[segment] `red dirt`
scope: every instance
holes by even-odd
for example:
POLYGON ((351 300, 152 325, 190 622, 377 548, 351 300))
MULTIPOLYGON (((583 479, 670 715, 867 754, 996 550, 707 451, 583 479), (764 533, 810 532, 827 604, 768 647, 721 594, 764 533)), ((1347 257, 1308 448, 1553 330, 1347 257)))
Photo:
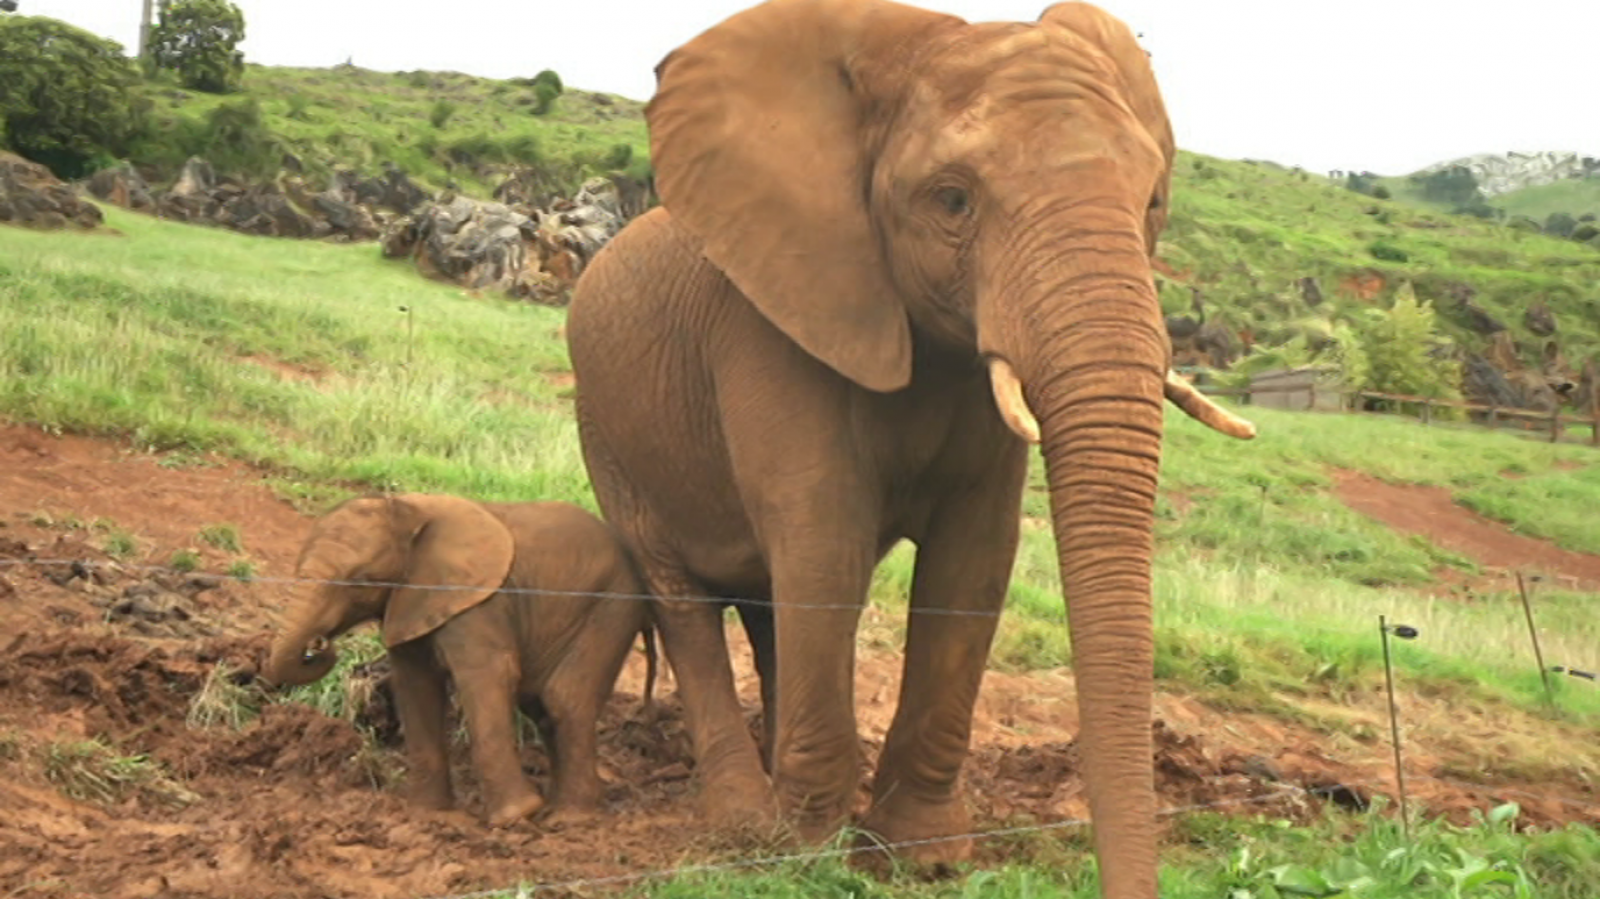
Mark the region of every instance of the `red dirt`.
MULTIPOLYGON (((352 724, 298 705, 270 704, 244 729, 189 727, 185 716, 220 662, 228 663, 241 690, 260 692, 247 674, 259 665, 286 588, 199 575, 163 575, 126 567, 73 569, 30 561, 56 558, 104 563, 94 531, 61 527, 65 517, 104 518, 143 537, 139 562, 162 563, 205 523, 234 522, 261 571, 286 576, 309 521, 270 493, 257 473, 233 463, 180 469, 99 441, 0 427, 0 809, 0 896, 375 897, 428 895, 642 873, 695 861, 767 854, 761 841, 713 839, 694 819, 691 760, 677 697, 663 684, 657 716, 641 717, 642 655, 631 657, 601 726, 602 775, 608 782, 608 813, 597 820, 485 828, 464 743, 454 747, 464 810, 429 814, 408 808, 397 789, 403 767, 381 659, 367 676, 372 689, 352 724), (99 737, 124 754, 148 753, 178 786, 103 802, 70 800, 46 773, 51 744, 99 737)), ((1157 696, 1157 779, 1164 806, 1271 797, 1280 782, 1311 790, 1349 783, 1360 798, 1389 782, 1385 742, 1327 735, 1261 715, 1224 713, 1190 697, 1157 696)), ((1086 814, 1074 740, 1077 717, 1073 680, 1061 671, 987 675, 977 710, 967 784, 978 829, 1079 819, 1086 814)), ((1535 825, 1575 819, 1600 824, 1600 801, 1578 771, 1524 783, 1452 785, 1428 777, 1471 767, 1448 743, 1418 732, 1408 738, 1408 777, 1416 803, 1464 822, 1470 811, 1516 796, 1535 825), (1588 808, 1562 805, 1562 796, 1585 798, 1588 808)), ((899 656, 863 649, 858 665, 857 698, 863 748, 869 760, 878 751, 898 693, 899 656)), ((736 635, 738 683, 754 728, 759 703, 748 648, 736 635)), ((1292 793, 1247 809, 1299 817, 1321 801, 1292 793)), ((1341 711, 1376 732, 1378 697, 1346 699, 1341 711)), ((978 842, 978 859, 998 863, 1023 848, 1000 840, 978 842)), ((524 765, 536 778, 548 775, 549 761, 532 741, 524 750, 524 765)), ((229 556, 198 545, 206 570, 219 570, 229 556)))
POLYGON ((1546 580, 1575 589, 1600 589, 1600 556, 1566 550, 1547 541, 1517 534, 1506 526, 1458 505, 1447 488, 1412 484, 1394 484, 1357 472, 1341 470, 1334 472, 1337 495, 1346 505, 1395 529, 1424 537, 1442 548, 1464 555, 1485 568, 1491 579, 1502 580, 1519 570, 1542 575, 1546 580))
POLYGON ((1366 270, 1361 272, 1342 277, 1338 283, 1338 291, 1365 301, 1370 301, 1379 295, 1388 284, 1382 274, 1372 270, 1366 270))

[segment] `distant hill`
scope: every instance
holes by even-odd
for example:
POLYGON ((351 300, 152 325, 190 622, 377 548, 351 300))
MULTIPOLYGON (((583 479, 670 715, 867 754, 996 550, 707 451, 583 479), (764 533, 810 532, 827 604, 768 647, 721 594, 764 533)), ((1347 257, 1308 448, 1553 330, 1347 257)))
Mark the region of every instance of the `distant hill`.
POLYGON ((1448 212, 1474 205, 1473 201, 1450 190, 1429 190, 1429 179, 1439 181, 1453 171, 1470 173, 1477 190, 1478 213, 1485 214, 1490 210, 1503 217, 1523 216, 1542 225, 1552 214, 1568 214, 1575 219, 1591 213, 1600 216, 1600 158, 1573 151, 1540 151, 1468 156, 1429 166, 1401 177, 1374 177, 1374 183, 1383 185, 1394 197, 1448 212))

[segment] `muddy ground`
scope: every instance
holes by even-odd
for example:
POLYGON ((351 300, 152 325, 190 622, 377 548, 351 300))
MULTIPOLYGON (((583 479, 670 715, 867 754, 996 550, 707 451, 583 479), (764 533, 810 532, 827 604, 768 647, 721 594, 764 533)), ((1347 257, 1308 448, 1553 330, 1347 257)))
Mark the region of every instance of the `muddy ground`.
MULTIPOLYGON (((309 520, 269 491, 261 474, 238 464, 135 453, 114 443, 0 426, 0 896, 373 897, 441 895, 516 885, 606 878, 779 851, 757 839, 728 841, 704 833, 694 819, 692 763, 670 677, 654 716, 641 715, 643 656, 634 653, 602 723, 603 775, 608 783, 608 814, 598 820, 491 830, 479 822, 475 780, 461 744, 455 769, 465 808, 451 813, 418 814, 402 802, 399 736, 379 677, 354 722, 325 716, 301 705, 272 702, 251 678, 290 586, 214 576, 245 556, 262 576, 287 576, 309 520), (260 716, 240 728, 193 717, 220 690, 263 704, 260 716), (124 756, 147 755, 149 763, 132 772, 87 764, 73 746, 98 738, 124 756), (197 538, 202 526, 236 523, 243 550, 218 549, 197 538), (200 573, 151 573, 183 548, 196 551, 200 573), (126 557, 115 560, 103 550, 116 534, 126 557)), ((1328 801, 1351 806, 1389 788, 1391 769, 1377 696, 1353 697, 1344 713, 1366 725, 1333 735, 1255 714, 1225 713, 1192 698, 1161 693, 1157 700, 1158 781, 1165 806, 1250 801, 1231 810, 1306 816, 1328 801)), ((1076 706, 1069 672, 987 676, 976 718, 967 785, 978 829, 1070 821, 1087 815, 1074 745, 1076 706)), ((1515 797, 1531 824, 1600 820, 1600 801, 1583 771, 1525 781, 1470 782, 1473 761, 1459 734, 1436 739, 1421 725, 1408 738, 1408 777, 1415 802, 1464 822, 1474 810, 1515 797)), ((857 678, 863 749, 870 760, 892 716, 900 667, 895 655, 862 651, 857 678)), ((741 690, 754 725, 758 696, 747 650, 735 627, 741 690)), ((978 842, 979 861, 994 862, 1019 849, 1014 839, 978 842)), ((530 775, 546 777, 549 760, 530 742, 523 758, 530 775)), ((1421 721, 1450 719, 1451 711, 1413 697, 1421 721)), ((1388 489, 1346 479, 1343 493, 1388 489)))

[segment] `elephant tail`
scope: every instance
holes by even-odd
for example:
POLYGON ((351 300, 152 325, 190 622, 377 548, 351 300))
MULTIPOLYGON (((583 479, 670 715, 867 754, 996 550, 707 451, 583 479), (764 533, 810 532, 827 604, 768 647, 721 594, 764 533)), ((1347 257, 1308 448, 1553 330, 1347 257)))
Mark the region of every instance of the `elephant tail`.
POLYGON ((658 670, 658 655, 655 628, 647 624, 642 630, 646 660, 646 670, 642 711, 647 714, 651 713, 654 708, 654 700, 653 696, 658 670))

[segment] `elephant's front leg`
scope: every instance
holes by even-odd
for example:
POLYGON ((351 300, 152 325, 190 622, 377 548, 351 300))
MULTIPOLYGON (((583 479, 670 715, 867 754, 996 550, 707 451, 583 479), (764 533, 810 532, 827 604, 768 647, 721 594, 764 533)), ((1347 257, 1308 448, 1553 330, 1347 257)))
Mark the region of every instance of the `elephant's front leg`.
POLYGON ((872 807, 862 825, 889 843, 937 840, 900 851, 907 858, 928 863, 958 861, 971 854, 970 839, 945 839, 970 832, 970 818, 956 784, 969 745, 971 721, 989 650, 1003 604, 1018 541, 1020 483, 1025 469, 1020 460, 1011 471, 1004 463, 990 483, 944 502, 916 554, 901 692, 874 778, 872 807))
POLYGON ((447 751, 447 692, 444 673, 437 663, 429 639, 420 639, 392 647, 389 652, 394 700, 403 735, 408 765, 409 796, 412 802, 425 808, 448 809, 453 806, 447 751))
POLYGON ((467 726, 473 760, 483 786, 488 824, 502 827, 530 817, 546 804, 538 789, 523 773, 518 751, 515 711, 521 669, 514 651, 463 637, 462 633, 449 634, 449 625, 441 640, 467 726))
POLYGON ((776 721, 771 759, 775 783, 784 812, 804 840, 817 841, 831 837, 849 818, 860 779, 860 754, 854 702, 855 636, 875 561, 872 535, 852 523, 833 526, 815 525, 797 530, 772 557, 776 655, 776 721))

